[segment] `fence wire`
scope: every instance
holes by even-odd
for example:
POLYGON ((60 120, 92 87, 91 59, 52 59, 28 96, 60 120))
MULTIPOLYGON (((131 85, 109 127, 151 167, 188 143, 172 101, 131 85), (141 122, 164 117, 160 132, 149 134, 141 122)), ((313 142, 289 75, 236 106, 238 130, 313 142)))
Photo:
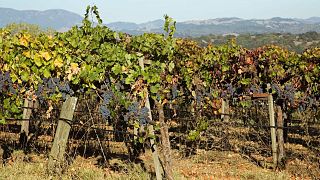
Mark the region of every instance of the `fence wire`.
MULTIPOLYGON (((266 167, 272 160, 269 118, 267 101, 263 100, 246 100, 246 103, 231 102, 230 107, 229 114, 222 114, 229 116, 228 120, 221 118, 221 114, 209 114, 199 110, 192 111, 179 107, 175 110, 168 108, 165 109, 165 115, 169 128, 170 140, 172 149, 178 150, 183 158, 200 155, 203 156, 204 152, 213 151, 232 151, 240 154, 245 158, 259 166, 266 167)), ((133 127, 124 122, 123 115, 119 114, 112 121, 105 119, 100 115, 98 103, 92 98, 84 97, 79 99, 75 112, 69 137, 68 148, 68 158, 71 162, 77 156, 81 156, 88 157, 93 156, 100 157, 100 166, 107 166, 110 159, 117 157, 129 162, 135 161, 138 157, 137 144, 134 140, 133 127)), ((274 127, 284 129, 285 150, 286 164, 294 166, 298 169, 304 168, 307 174, 311 177, 320 177, 320 114, 318 110, 308 109, 302 112, 296 111, 291 111, 284 115, 285 127, 274 127), (305 163, 299 164, 293 164, 294 159, 305 163)), ((0 126, 0 141, 1 147, 9 153, 16 149, 22 148, 28 152, 48 153, 50 151, 58 121, 61 104, 56 104, 53 108, 49 118, 45 117, 48 106, 44 104, 32 109, 32 115, 30 119, 7 119, 7 123, 0 126), (30 132, 28 144, 24 147, 19 144, 19 136, 21 125, 21 121, 30 121, 30 132)), ((154 110, 153 115, 156 122, 157 119, 157 112, 154 110)), ((140 150, 149 145, 147 144, 140 144, 140 150)), ((298 173, 302 171, 296 171, 292 170, 292 173, 298 173)))

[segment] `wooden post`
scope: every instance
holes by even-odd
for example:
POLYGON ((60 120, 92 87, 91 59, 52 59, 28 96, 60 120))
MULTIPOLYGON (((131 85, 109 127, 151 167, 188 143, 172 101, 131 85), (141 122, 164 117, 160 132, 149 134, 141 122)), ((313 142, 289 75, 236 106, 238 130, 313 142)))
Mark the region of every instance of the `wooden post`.
MULTIPOLYGON (((148 127, 148 132, 149 134, 152 138, 150 138, 150 142, 153 158, 155 168, 156 178, 158 180, 162 180, 162 168, 160 163, 159 156, 158 152, 157 147, 153 138, 154 137, 155 137, 154 130, 154 128, 152 124, 149 124, 148 127)), ((145 105, 146 108, 148 108, 148 117, 152 122, 152 116, 150 104, 148 91, 149 90, 145 89, 144 90, 146 94, 145 105)), ((144 70, 144 62, 143 58, 140 58, 139 60, 139 64, 142 70, 144 70)))
POLYGON ((32 100, 27 97, 24 102, 23 117, 22 116, 23 121, 21 123, 20 137, 19 140, 21 148, 25 149, 28 141, 29 129, 30 118, 32 113, 32 110, 33 104, 32 100))
POLYGON ((222 97, 221 111, 221 119, 224 120, 225 114, 225 101, 222 97))
POLYGON ((62 108, 60 113, 60 117, 55 135, 55 136, 52 148, 49 156, 48 169, 50 173, 60 173, 62 172, 62 168, 64 164, 65 159, 64 158, 68 138, 71 127, 71 121, 73 120, 73 116, 75 109, 77 101, 77 97, 67 97, 66 101, 63 103, 62 108))
POLYGON ((285 164, 283 161, 284 157, 284 142, 283 129, 284 125, 283 118, 283 114, 281 106, 277 106, 277 127, 278 127, 277 131, 278 149, 278 167, 280 168, 284 168, 285 164))
POLYGON ((165 121, 165 117, 163 108, 163 104, 156 102, 157 107, 159 115, 160 128, 162 147, 163 151, 164 163, 164 170, 166 178, 166 179, 171 180, 173 180, 173 172, 172 165, 171 152, 171 148, 169 136, 168 127, 166 122, 165 121))
POLYGON ((229 112, 230 114, 229 107, 229 101, 227 100, 222 99, 222 107, 221 118, 223 121, 224 122, 229 122, 230 117, 229 112))
POLYGON ((288 130, 289 132, 288 126, 289 120, 293 118, 292 117, 291 111, 288 111, 287 109, 283 111, 283 122, 284 120, 283 124, 284 126, 283 133, 284 141, 285 143, 288 142, 288 130))
POLYGON ((196 95, 195 91, 191 91, 192 93, 192 95, 193 99, 192 99, 190 112, 192 113, 192 116, 197 116, 195 115, 196 103, 196 95))
POLYGON ((136 124, 134 124, 134 129, 133 134, 134 132, 134 137, 133 138, 135 143, 138 139, 138 127, 137 129, 136 124))
POLYGON ((272 151, 274 167, 277 167, 277 151, 276 134, 275 120, 274 113, 274 108, 273 97, 271 93, 268 97, 269 113, 270 126, 271 132, 272 151))

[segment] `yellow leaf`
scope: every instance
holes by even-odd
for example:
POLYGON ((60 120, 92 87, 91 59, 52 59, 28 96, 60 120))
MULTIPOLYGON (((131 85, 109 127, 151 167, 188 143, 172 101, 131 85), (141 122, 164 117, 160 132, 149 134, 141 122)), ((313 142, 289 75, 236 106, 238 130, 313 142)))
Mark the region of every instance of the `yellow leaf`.
POLYGON ((70 82, 72 79, 72 74, 68 74, 67 78, 70 82))
POLYGON ((77 63, 71 63, 70 65, 70 69, 72 74, 78 74, 80 70, 80 68, 79 68, 77 63))
POLYGON ((196 92, 194 91, 192 91, 192 96, 195 97, 196 97, 196 92))
POLYGON ((30 51, 24 51, 23 54, 25 57, 30 58, 31 56, 31 55, 30 51))
POLYGON ((41 51, 40 53, 43 58, 48 61, 49 60, 51 59, 51 56, 49 52, 47 52, 41 51))
POLYGON ((57 72, 57 77, 60 77, 61 76, 61 72, 57 72))
POLYGON ((63 67, 64 63, 63 65, 63 61, 61 57, 59 57, 55 59, 54 62, 54 66, 59 68, 63 67))
POLYGON ((5 64, 3 68, 5 72, 6 71, 9 71, 9 68, 7 64, 5 64))
POLYGON ((26 92, 25 86, 24 88, 23 86, 20 90, 20 93, 22 93, 26 92))
POLYGON ((77 63, 71 63, 69 69, 65 72, 68 74, 67 78, 69 79, 67 80, 72 80, 72 76, 78 74, 80 72, 80 68, 79 68, 77 63))
POLYGON ((22 45, 26 47, 28 47, 28 39, 31 37, 27 35, 23 35, 19 40, 21 46, 22 45))

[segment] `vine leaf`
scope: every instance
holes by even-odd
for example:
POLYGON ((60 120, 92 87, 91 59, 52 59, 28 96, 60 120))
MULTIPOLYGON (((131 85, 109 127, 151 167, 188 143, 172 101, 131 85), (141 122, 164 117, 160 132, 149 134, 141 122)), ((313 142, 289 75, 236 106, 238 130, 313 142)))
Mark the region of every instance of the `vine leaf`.
POLYGON ((170 62, 168 68, 169 68, 169 72, 172 72, 175 66, 176 65, 172 62, 170 62))

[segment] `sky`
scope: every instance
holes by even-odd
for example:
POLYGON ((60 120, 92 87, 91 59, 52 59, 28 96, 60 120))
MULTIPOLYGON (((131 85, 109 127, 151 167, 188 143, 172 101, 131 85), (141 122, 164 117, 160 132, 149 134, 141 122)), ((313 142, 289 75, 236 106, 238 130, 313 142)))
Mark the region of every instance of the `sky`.
POLYGON ((295 18, 307 18, 316 16, 320 16, 320 0, 0 0, 0 7, 11 8, 22 10, 36 10, 59 9, 64 9, 83 15, 87 5, 97 5, 102 18, 105 24, 106 23, 121 21, 140 23, 158 19, 163 19, 163 15, 167 14, 175 19, 177 21, 198 20, 227 17, 237 17, 247 19, 265 19, 274 17, 295 18))

